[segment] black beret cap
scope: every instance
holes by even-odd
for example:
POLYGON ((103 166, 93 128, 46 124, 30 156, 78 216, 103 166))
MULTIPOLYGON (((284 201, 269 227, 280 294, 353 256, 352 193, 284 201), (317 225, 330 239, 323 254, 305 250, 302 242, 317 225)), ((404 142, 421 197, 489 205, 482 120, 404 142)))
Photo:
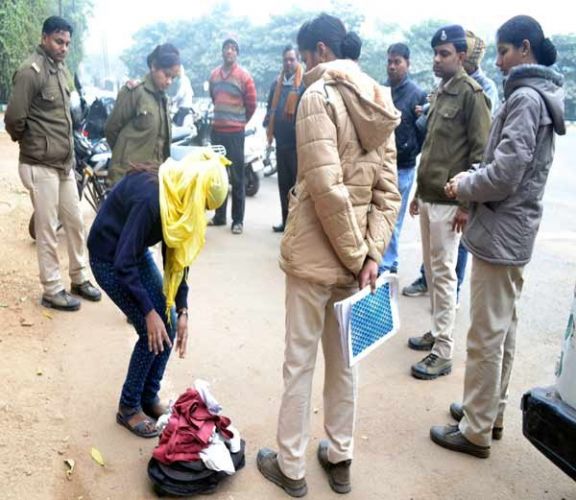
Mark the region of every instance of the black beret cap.
POLYGON ((449 25, 441 28, 436 32, 432 38, 431 43, 432 49, 439 45, 450 43, 454 44, 455 46, 459 46, 463 47, 465 52, 467 46, 466 39, 466 35, 465 31, 463 27, 459 25, 449 25))

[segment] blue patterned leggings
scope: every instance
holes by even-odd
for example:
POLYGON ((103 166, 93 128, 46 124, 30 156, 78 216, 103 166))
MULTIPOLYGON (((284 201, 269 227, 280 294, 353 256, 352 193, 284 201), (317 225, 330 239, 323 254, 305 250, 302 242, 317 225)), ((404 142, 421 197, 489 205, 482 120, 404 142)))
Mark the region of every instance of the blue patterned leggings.
MULTIPOLYGON (((138 411, 142 406, 151 406, 158 402, 158 394, 161 382, 171 350, 165 343, 164 351, 156 355, 148 350, 148 338, 145 318, 129 291, 121 282, 112 263, 104 261, 91 257, 89 262, 96 281, 122 312, 129 318, 139 337, 135 345, 130 361, 127 375, 124 383, 119 404, 138 411)), ((166 325, 167 332, 172 342, 174 341, 176 320, 174 309, 172 310, 171 327, 167 324, 165 312, 166 303, 162 290, 162 276, 153 259, 151 254, 148 250, 139 264, 139 272, 142 283, 147 290, 156 310, 166 325)))

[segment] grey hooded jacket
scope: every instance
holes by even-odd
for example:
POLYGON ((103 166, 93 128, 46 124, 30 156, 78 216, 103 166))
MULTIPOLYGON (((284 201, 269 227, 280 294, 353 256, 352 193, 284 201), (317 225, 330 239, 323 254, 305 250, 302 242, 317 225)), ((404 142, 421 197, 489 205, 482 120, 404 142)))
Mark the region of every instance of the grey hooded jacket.
POLYGON ((540 65, 521 65, 511 71, 505 83, 505 101, 494 118, 483 161, 479 168, 461 180, 458 186, 458 200, 472 202, 470 216, 463 238, 464 245, 476 257, 494 264, 522 266, 530 260, 542 215, 542 200, 547 179, 554 155, 555 133, 565 135, 563 77, 551 69, 540 65))

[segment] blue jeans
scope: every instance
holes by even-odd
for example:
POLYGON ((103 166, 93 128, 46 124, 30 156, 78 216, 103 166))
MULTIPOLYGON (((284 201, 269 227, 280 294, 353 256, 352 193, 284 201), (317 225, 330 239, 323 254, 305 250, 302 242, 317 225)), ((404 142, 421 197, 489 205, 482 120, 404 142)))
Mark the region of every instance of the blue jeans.
MULTIPOLYGON (((148 350, 148 338, 145 317, 127 288, 123 285, 113 264, 91 257, 90 264, 96 281, 121 311, 129 318, 139 337, 135 345, 130 361, 127 375, 121 393, 120 404, 128 408, 138 410, 143 406, 151 406, 158 402, 158 394, 161 382, 171 350, 165 343, 164 351, 156 355, 148 350)), ((165 297, 162 290, 163 283, 162 276, 156 265, 150 252, 147 251, 140 262, 138 267, 141 280, 151 299, 155 309, 164 321, 169 338, 174 342, 176 319, 174 308, 171 314, 171 326, 167 322, 165 312, 166 306, 165 297)))
POLYGON ((409 201, 409 197, 415 175, 415 166, 408 168, 400 168, 397 170, 398 174, 398 186, 401 196, 401 204, 393 234, 384 256, 379 266, 379 272, 390 271, 397 271, 398 267, 398 255, 399 239, 404 219, 409 201))
MULTIPOLYGON (((461 241, 458 250, 458 257, 456 266, 457 282, 457 293, 459 294, 461 286, 464 280, 465 276, 466 269, 468 257, 468 253, 461 241)), ((420 271, 420 279, 427 288, 426 276, 425 278, 424 264, 422 264, 420 271)))

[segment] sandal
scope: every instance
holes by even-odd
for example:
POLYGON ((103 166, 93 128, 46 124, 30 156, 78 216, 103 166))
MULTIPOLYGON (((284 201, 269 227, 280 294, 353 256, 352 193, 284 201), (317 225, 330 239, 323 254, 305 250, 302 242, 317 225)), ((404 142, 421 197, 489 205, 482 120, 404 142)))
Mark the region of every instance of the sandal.
POLYGON ((168 413, 169 407, 159 402, 150 405, 142 404, 142 411, 149 417, 157 421, 163 415, 168 413))
POLYGON ((135 425, 130 425, 129 421, 132 417, 138 413, 138 411, 125 415, 119 411, 116 416, 116 420, 118 424, 126 428, 131 432, 136 435, 143 438, 151 438, 159 436, 159 432, 156 428, 153 420, 148 418, 140 422, 135 425))

